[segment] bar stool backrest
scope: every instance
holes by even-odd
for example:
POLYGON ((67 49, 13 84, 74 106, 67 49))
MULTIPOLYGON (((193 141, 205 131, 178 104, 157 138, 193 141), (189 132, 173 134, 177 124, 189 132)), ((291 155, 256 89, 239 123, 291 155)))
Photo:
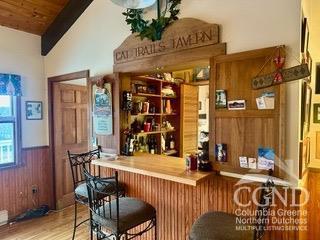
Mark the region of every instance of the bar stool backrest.
MULTIPOLYGON (((71 168, 72 175, 74 187, 75 190, 78 185, 79 185, 85 182, 85 177, 83 173, 83 168, 87 169, 90 172, 92 172, 93 168, 91 164, 92 160, 101 158, 100 157, 101 150, 101 146, 98 146, 98 148, 94 150, 84 153, 75 154, 68 151, 68 155, 71 168)), ((94 175, 96 175, 100 176, 100 167, 97 171, 99 172, 94 175)))
POLYGON ((262 184, 262 186, 260 196, 259 207, 258 205, 257 210, 256 219, 257 223, 255 227, 254 234, 254 239, 252 240, 260 240, 263 238, 265 231, 265 227, 267 222, 269 218, 269 211, 273 198, 275 185, 271 178, 269 178, 266 182, 262 184))
POLYGON ((117 222, 117 229, 119 229, 119 191, 118 172, 116 171, 113 177, 102 178, 93 176, 84 168, 83 170, 86 181, 88 193, 88 199, 89 203, 90 215, 98 215, 103 217, 109 215, 109 218, 117 222), (112 197, 116 202, 116 211, 111 211, 110 200, 112 197))

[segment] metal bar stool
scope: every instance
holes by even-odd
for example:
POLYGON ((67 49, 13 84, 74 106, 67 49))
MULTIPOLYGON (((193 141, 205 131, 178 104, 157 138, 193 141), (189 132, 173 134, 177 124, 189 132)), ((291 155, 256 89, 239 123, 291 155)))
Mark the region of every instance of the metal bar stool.
POLYGON ((201 216, 196 221, 192 227, 189 236, 189 240, 261 240, 264 235, 264 228, 268 218, 268 213, 272 200, 274 184, 272 180, 268 178, 267 182, 262 184, 262 188, 260 195, 260 203, 256 211, 257 215, 256 216, 257 224, 253 227, 254 231, 240 231, 236 229, 245 225, 237 224, 236 220, 237 216, 233 214, 230 214, 222 212, 208 212, 201 216))
MULTIPOLYGON (((68 155, 71 169, 74 187, 75 201, 74 208, 75 206, 74 224, 73 235, 72 239, 75 239, 76 229, 82 224, 89 220, 89 218, 77 224, 77 205, 80 204, 88 206, 88 193, 84 175, 83 174, 83 169, 85 168, 90 172, 94 172, 95 170, 91 163, 95 159, 100 158, 101 148, 99 145, 98 149, 93 150, 85 153, 75 154, 69 152, 68 150, 68 155)), ((125 196, 125 186, 121 183, 119 186, 120 196, 125 196)), ((100 177, 100 166, 97 171, 97 172, 93 174, 100 177)), ((93 237, 93 233, 91 230, 91 240, 93 237)), ((107 190, 113 191, 113 189, 109 189, 107 190)))
POLYGON ((97 240, 110 239, 113 237, 117 240, 119 240, 123 237, 128 240, 142 235, 153 228, 155 229, 154 234, 154 239, 157 240, 157 228, 156 211, 154 207, 147 203, 141 200, 127 197, 119 198, 119 193, 118 172, 115 173, 115 176, 104 179, 92 176, 85 168, 84 170, 88 191, 91 227, 97 234, 97 240), (146 227, 141 231, 133 233, 129 231, 142 224, 146 224, 146 227), (112 189, 115 191, 105 191, 102 189, 112 189), (114 200, 110 200, 112 196, 114 200), (103 198, 100 197, 102 194, 103 198))

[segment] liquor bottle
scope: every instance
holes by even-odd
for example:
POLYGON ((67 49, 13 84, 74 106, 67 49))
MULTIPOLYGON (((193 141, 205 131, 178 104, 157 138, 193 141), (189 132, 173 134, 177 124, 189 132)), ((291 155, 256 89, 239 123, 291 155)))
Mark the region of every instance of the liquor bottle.
POLYGON ((128 154, 129 152, 129 156, 133 156, 134 150, 134 137, 132 133, 131 132, 128 136, 129 149, 128 154))
POLYGON ((155 141, 154 137, 151 137, 150 142, 150 146, 149 144, 150 148, 149 146, 149 151, 151 154, 155 154, 155 141))
POLYGON ((135 135, 134 142, 134 152, 138 152, 140 149, 137 135, 135 135))
POLYGON ((156 122, 154 118, 152 118, 151 126, 152 130, 152 131, 156 131, 157 129, 156 122))
POLYGON ((172 133, 169 140, 170 146, 169 148, 172 150, 176 149, 175 148, 175 140, 173 135, 172 133))

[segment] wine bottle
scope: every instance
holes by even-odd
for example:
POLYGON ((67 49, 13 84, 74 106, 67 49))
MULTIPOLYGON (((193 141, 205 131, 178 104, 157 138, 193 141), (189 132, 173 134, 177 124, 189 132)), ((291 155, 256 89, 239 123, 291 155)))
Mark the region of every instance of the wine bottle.
POLYGON ((155 154, 155 140, 153 136, 150 141, 150 145, 149 150, 151 154, 155 154))
POLYGON ((171 133, 170 140, 170 149, 173 150, 175 149, 175 140, 173 135, 171 133))

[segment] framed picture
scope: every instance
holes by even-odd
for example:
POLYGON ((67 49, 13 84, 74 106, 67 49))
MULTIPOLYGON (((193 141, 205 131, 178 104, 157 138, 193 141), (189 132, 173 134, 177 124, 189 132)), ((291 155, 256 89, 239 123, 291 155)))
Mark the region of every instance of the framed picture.
MULTIPOLYGON (((303 54, 305 47, 306 31, 307 27, 307 18, 303 17, 302 16, 301 29, 301 51, 303 54)), ((304 15, 303 12, 302 15, 304 15)))
POLYGON ((26 119, 29 120, 42 120, 43 118, 43 103, 40 101, 26 101, 26 106, 25 104, 26 110, 26 119))
POLYGON ((316 123, 320 123, 320 104, 318 103, 313 105, 313 111, 314 109, 313 114, 313 122, 316 123))
POLYGON ((307 84, 306 83, 305 91, 304 96, 305 94, 304 100, 305 100, 303 104, 304 104, 304 114, 303 131, 303 140, 305 135, 306 136, 308 133, 310 129, 310 120, 311 108, 312 92, 312 88, 307 84))
POLYGON ((316 63, 315 76, 316 81, 315 86, 316 84, 315 94, 320 94, 320 63, 316 63))
POLYGON ((310 73, 310 77, 309 78, 311 82, 312 70, 312 65, 313 63, 312 58, 309 51, 307 51, 307 61, 309 68, 310 73))
POLYGON ((194 76, 193 80, 196 82, 197 81, 205 81, 210 80, 210 68, 209 66, 207 67, 198 67, 194 68, 194 76))

